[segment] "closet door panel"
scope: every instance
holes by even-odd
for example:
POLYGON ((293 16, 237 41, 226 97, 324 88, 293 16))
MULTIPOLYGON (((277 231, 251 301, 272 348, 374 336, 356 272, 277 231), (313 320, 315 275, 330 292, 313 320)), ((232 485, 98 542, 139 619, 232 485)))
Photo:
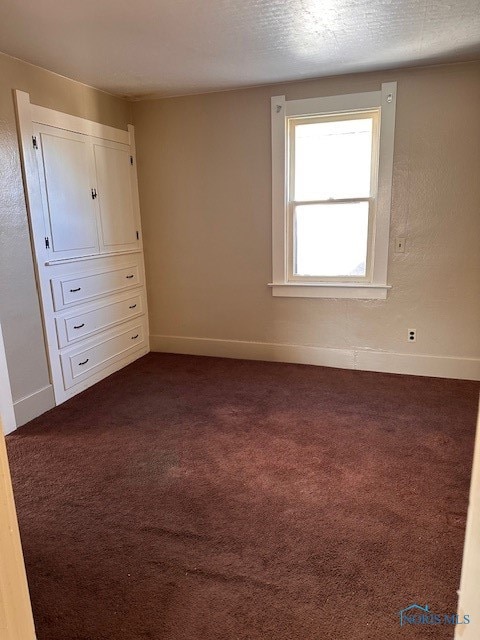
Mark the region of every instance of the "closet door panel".
POLYGON ((90 159, 91 147, 86 137, 58 129, 46 128, 40 132, 42 165, 40 169, 47 228, 47 236, 49 227, 50 252, 53 259, 87 255, 97 253, 99 248, 95 210, 92 198, 92 180, 90 159))
POLYGON ((103 247, 105 251, 116 251, 137 248, 138 244, 134 204, 132 190, 132 167, 130 161, 130 147, 109 146, 98 143, 93 143, 98 195, 98 203, 101 225, 103 247))

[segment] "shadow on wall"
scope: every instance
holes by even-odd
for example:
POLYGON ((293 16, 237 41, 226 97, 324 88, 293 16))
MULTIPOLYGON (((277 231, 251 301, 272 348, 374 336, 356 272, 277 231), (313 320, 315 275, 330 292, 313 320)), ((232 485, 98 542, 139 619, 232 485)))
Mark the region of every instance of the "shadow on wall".
POLYGON ((0 323, 0 421, 5 435, 11 432, 16 428, 16 424, 12 397, 5 353, 2 329, 0 323))

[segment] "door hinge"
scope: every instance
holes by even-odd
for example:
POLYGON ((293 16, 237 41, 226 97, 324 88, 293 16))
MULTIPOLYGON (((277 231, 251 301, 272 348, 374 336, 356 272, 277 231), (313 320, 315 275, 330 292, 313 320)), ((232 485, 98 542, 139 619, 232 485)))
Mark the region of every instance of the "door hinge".
POLYGON ((36 136, 32 136, 32 144, 34 149, 38 149, 38 145, 36 136))
POLYGON ((136 231, 136 237, 138 241, 139 238, 139 231, 136 231))
POLYGON ((133 165, 134 163, 133 156, 130 156, 130 164, 133 165))
POLYGON ((48 249, 50 248, 50 242, 48 237, 45 237, 45 248, 48 249))

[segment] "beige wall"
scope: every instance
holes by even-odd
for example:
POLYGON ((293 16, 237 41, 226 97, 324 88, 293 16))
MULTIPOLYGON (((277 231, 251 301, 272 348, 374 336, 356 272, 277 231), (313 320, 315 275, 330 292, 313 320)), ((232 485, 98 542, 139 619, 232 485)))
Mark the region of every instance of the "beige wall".
POLYGON ((479 248, 480 228, 480 63, 464 64, 347 76, 235 91, 135 103, 133 109, 138 151, 140 194, 146 257, 151 328, 152 335, 186 336, 309 345, 343 349, 358 348, 402 353, 479 358, 480 282, 479 248), (373 90, 383 81, 398 81, 391 238, 407 236, 406 254, 390 254, 389 282, 393 287, 386 301, 273 298, 266 284, 271 280, 271 205, 270 96, 282 94, 291 99, 373 90), (418 329, 416 344, 406 342, 409 327, 418 329))
POLYGON ((47 107, 95 120, 108 125, 125 128, 130 121, 130 104, 122 100, 28 64, 0 54, 0 290, 0 320, 3 332, 13 398, 16 402, 50 384, 43 336, 38 297, 36 291, 21 171, 14 110, 13 89, 20 89, 30 93, 32 102, 47 107))
MULTIPOLYGON (((341 77, 174 99, 140 102, 133 105, 139 158, 139 176, 152 334, 311 345, 341 349, 356 348, 468 358, 479 357, 480 292, 478 239, 480 235, 480 63, 341 77), (398 96, 392 222, 392 235, 407 236, 407 253, 390 255, 389 282, 394 286, 387 301, 376 301, 273 298, 266 284, 271 278, 270 96, 285 93, 288 99, 375 89, 381 81, 398 81, 398 96), (406 343, 406 328, 418 328, 418 343, 406 343)), ((35 284, 19 158, 12 89, 30 92, 32 102, 125 129, 133 106, 120 99, 0 54, 0 314, 14 402, 50 384, 35 284)))

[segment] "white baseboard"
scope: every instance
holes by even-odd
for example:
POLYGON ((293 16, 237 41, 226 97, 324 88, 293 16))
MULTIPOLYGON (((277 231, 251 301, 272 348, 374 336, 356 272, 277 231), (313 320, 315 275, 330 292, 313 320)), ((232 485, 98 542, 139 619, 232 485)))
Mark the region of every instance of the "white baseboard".
POLYGON ((17 427, 21 426, 55 406, 54 394, 52 385, 49 385, 41 389, 40 389, 33 393, 20 399, 14 403, 14 409, 17 427))
POLYGON ((356 369, 370 371, 384 372, 436 377, 471 380, 480 380, 480 359, 416 354, 408 354, 362 350, 356 350, 356 369))
POLYGON ((341 368, 437 377, 480 380, 480 359, 461 358, 387 352, 353 348, 349 349, 339 349, 309 346, 191 337, 150 335, 151 351, 161 352, 280 362, 287 362, 341 368))

